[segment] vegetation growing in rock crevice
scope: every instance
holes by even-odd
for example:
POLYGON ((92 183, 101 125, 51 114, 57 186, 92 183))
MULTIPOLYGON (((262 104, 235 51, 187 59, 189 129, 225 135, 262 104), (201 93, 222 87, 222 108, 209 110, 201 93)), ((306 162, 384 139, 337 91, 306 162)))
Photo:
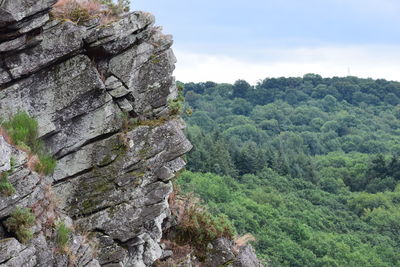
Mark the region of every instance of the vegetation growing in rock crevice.
POLYGON ((11 166, 10 170, 7 171, 0 174, 0 194, 2 194, 6 196, 10 196, 14 194, 16 191, 13 185, 9 182, 8 178, 9 174, 13 172, 14 170, 15 160, 16 159, 12 158, 10 160, 10 166, 11 166))
POLYGON ((173 214, 177 220, 178 224, 173 231, 173 241, 176 245, 175 246, 183 247, 188 246, 193 249, 196 256, 200 261, 204 260, 206 256, 208 248, 207 247, 211 242, 218 238, 224 237, 233 240, 235 233, 233 226, 225 215, 217 216, 213 215, 199 202, 200 200, 192 195, 180 195, 178 190, 176 188, 169 198, 169 203, 173 214))
POLYGON ((59 222, 56 229, 56 240, 58 248, 61 253, 67 253, 68 251, 68 247, 70 239, 71 231, 71 229, 67 227, 65 223, 63 222, 59 222))
POLYGON ((1 123, 0 126, 4 128, 6 132, 6 134, 10 137, 12 144, 25 151, 30 154, 31 160, 33 163, 33 168, 38 172, 46 175, 51 174, 54 170, 56 166, 56 160, 46 152, 43 141, 38 138, 38 123, 35 119, 31 117, 25 112, 18 112, 9 120, 1 123))
POLYGON ((168 106, 171 115, 179 115, 182 113, 184 106, 183 85, 179 85, 177 86, 178 90, 178 94, 177 98, 173 99, 170 99, 168 102, 168 106))
POLYGON ((4 172, 0 174, 0 194, 2 194, 6 196, 10 196, 14 194, 16 191, 14 187, 8 180, 8 172, 4 172))
POLYGON ((30 228, 34 225, 35 221, 35 217, 32 213, 30 209, 26 208, 17 207, 11 214, 11 216, 5 221, 5 225, 8 231, 14 233, 17 238, 20 242, 25 243, 29 241, 33 237, 33 233, 30 228))
POLYGON ((89 21, 93 19, 99 19, 101 24, 107 24, 116 20, 124 13, 129 11, 129 7, 130 3, 128 0, 118 0, 116 3, 112 0, 59 0, 53 7, 51 14, 55 19, 69 20, 78 24, 82 24, 89 21))

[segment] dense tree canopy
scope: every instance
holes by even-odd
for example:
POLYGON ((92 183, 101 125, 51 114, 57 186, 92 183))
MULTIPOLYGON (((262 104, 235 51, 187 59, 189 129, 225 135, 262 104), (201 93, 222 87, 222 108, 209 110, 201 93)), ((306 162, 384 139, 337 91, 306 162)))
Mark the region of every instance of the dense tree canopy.
POLYGON ((188 169, 178 181, 184 191, 193 191, 205 201, 213 213, 227 215, 234 224, 239 234, 253 233, 257 239, 255 246, 259 255, 273 266, 400 266, 400 87, 400 83, 383 80, 361 79, 355 77, 325 78, 315 74, 308 74, 301 78, 276 78, 266 79, 253 86, 242 80, 229 84, 218 84, 211 82, 185 84, 186 105, 193 109, 193 115, 185 118, 188 125, 187 133, 195 148, 187 155, 188 169))

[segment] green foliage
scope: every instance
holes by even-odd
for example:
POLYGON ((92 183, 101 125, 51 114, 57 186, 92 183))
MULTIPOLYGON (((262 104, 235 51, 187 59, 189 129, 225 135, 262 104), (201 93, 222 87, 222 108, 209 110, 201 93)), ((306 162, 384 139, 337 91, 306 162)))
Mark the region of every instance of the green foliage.
POLYGON ((184 102, 185 100, 183 94, 183 87, 182 85, 178 85, 178 94, 177 98, 174 99, 170 99, 168 102, 168 107, 171 115, 179 115, 182 113, 184 106, 184 102))
POLYGON ((12 141, 15 145, 32 153, 37 155, 39 160, 35 167, 36 171, 47 175, 52 173, 56 166, 56 160, 45 151, 44 145, 42 140, 38 139, 38 123, 35 119, 31 117, 25 112, 18 112, 8 121, 2 123, 2 127, 6 130, 12 141))
POLYGON ((185 209, 180 216, 179 223, 176 230, 176 242, 179 244, 184 245, 188 244, 195 249, 196 256, 202 261, 204 260, 207 252, 207 245, 211 242, 218 238, 223 237, 230 239, 233 239, 234 235, 234 228, 225 215, 214 216, 209 212, 196 203, 185 203, 185 209))
POLYGON ((79 24, 81 24, 88 21, 92 19, 92 17, 88 10, 88 9, 82 7, 78 5, 76 5, 76 7, 70 11, 69 16, 68 14, 68 19, 79 24))
POLYGON ((125 12, 129 12, 130 6, 130 1, 128 0, 118 0, 116 4, 115 1, 111 0, 100 0, 100 2, 108 7, 111 11, 112 15, 119 16, 123 13, 125 12))
POLYGON ((59 224, 58 222, 56 233, 56 240, 58 247, 59 248, 61 252, 66 252, 69 244, 70 239, 71 229, 66 226, 64 222, 60 222, 59 224))
POLYGON ((9 231, 15 234, 17 238, 20 242, 25 243, 29 241, 33 237, 33 233, 30 229, 34 224, 35 220, 35 216, 31 213, 30 209, 17 207, 11 214, 11 216, 5 221, 5 225, 9 231))
POLYGON ((33 151, 31 152, 35 152, 40 149, 41 149, 40 144, 37 140, 38 134, 38 124, 36 120, 32 118, 25 112, 19 112, 12 117, 9 121, 4 122, 2 126, 6 129, 8 134, 12 140, 14 144, 19 145, 25 145, 29 147, 33 151))
POLYGON ((234 225, 238 234, 253 233, 257 240, 255 246, 260 257, 268 260, 271 266, 400 266, 400 229, 399 225, 400 201, 400 116, 398 100, 400 96, 400 83, 352 77, 326 79, 314 74, 309 74, 301 78, 279 78, 265 79, 253 87, 241 80, 232 85, 208 82, 185 84, 184 91, 186 101, 194 111, 192 116, 185 118, 188 125, 187 134, 194 146, 188 157, 187 171, 177 180, 184 192, 193 192, 206 202, 212 214, 225 214, 234 225))
POLYGON ((48 175, 53 173, 57 163, 55 159, 51 156, 44 154, 45 155, 41 154, 43 155, 39 155, 39 161, 36 165, 35 167, 35 171, 48 175))
POLYGON ((8 180, 8 172, 3 172, 5 173, 0 174, 0 194, 7 196, 11 196, 11 195, 15 194, 16 191, 14 187, 8 180))

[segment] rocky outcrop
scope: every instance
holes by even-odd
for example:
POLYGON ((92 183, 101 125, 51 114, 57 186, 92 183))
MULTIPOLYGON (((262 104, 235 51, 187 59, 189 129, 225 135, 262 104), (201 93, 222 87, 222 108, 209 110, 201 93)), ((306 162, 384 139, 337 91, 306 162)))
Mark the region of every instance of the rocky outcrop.
POLYGON ((163 240, 165 248, 165 250, 161 258, 156 262, 155 267, 166 267, 170 266, 179 267, 219 267, 223 266, 230 267, 264 267, 257 257, 254 250, 250 244, 238 244, 232 240, 223 237, 215 240, 207 245, 206 251, 203 251, 205 259, 201 261, 197 258, 195 249, 190 247, 190 245, 180 246, 173 242, 163 240))
POLYGON ((9 144, 0 134, 0 172, 8 172, 8 179, 15 189, 15 193, 9 196, 0 193, 0 266, 150 266, 164 253, 159 243, 162 235, 162 224, 170 214, 167 199, 172 189, 171 178, 186 164, 180 157, 192 147, 182 132, 184 125, 180 118, 171 115, 167 103, 178 95, 172 74, 176 60, 170 48, 172 44, 172 38, 161 33, 160 28, 154 27, 154 17, 149 13, 137 12, 124 15, 120 20, 106 25, 98 25, 95 20, 86 26, 81 26, 69 21, 50 20, 49 11, 56 0, 0 0, 0 116, 6 118, 20 111, 25 111, 38 120, 40 137, 57 161, 55 172, 48 176, 41 175, 28 168, 29 154, 9 144), (36 218, 33 239, 25 244, 20 243, 4 226, 4 222, 17 207, 30 207, 36 218), (63 221, 73 229, 67 254, 61 252, 56 241, 55 221, 63 221))
MULTIPOLYGON (((58 163, 54 173, 48 176, 35 172, 31 164, 37 159, 23 148, 13 145, 0 126, 0 182, 13 188, 6 193, 0 191, 0 267, 41 266, 109 266, 152 266, 157 259, 162 262, 172 257, 172 252, 161 241, 165 228, 174 220, 167 201, 172 189, 171 179, 186 165, 182 157, 192 146, 183 134, 184 122, 167 106, 179 95, 172 74, 176 60, 171 49, 172 37, 162 33, 160 28, 154 26, 154 18, 150 13, 138 12, 123 15, 119 20, 105 25, 99 25, 99 19, 94 19, 81 25, 72 22, 53 19, 48 14, 56 0, 0 0, 0 117, 6 119, 23 110, 38 121, 40 138, 58 163), (7 222, 20 207, 28 207, 36 219, 31 229, 33 236, 28 242, 23 243, 18 240, 18 234, 8 231, 7 222), (61 223, 73 231, 68 234, 69 241, 66 248, 59 241, 61 223)), ((261 266, 250 246, 235 248, 233 240, 219 239, 212 243, 205 262, 200 263, 189 253, 180 266, 261 266)))
POLYGON ((242 267, 246 267, 250 266, 255 267, 261 267, 263 266, 257 258, 254 250, 251 245, 247 244, 239 246, 232 241, 225 238, 219 238, 210 244, 208 256, 205 263, 206 266, 221 266, 242 267))

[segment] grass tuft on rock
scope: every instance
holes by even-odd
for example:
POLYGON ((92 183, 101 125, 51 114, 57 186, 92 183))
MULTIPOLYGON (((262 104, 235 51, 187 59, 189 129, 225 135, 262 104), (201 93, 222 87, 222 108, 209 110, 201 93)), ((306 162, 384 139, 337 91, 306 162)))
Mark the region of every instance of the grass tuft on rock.
POLYGON ((57 245, 60 251, 64 253, 65 253, 68 251, 68 247, 70 239, 71 229, 66 226, 64 222, 60 222, 57 226, 57 234, 56 239, 57 245))
POLYGON ((38 121, 31 117, 25 112, 18 112, 9 120, 2 123, 2 127, 6 130, 8 136, 10 137, 13 144, 26 151, 37 156, 39 160, 34 167, 35 171, 46 175, 51 174, 54 170, 56 166, 56 161, 53 157, 49 155, 45 149, 43 141, 38 138, 38 121))
POLYGON ((5 172, 0 175, 0 193, 5 196, 10 196, 14 194, 15 194, 16 191, 14 187, 8 180, 8 172, 5 172))
POLYGON ((169 201, 171 209, 178 222, 175 231, 175 236, 173 241, 182 246, 188 245, 193 248, 196 256, 200 261, 204 261, 207 254, 208 244, 217 239, 222 237, 233 240, 235 233, 234 226, 225 215, 216 216, 212 215, 200 202, 198 198, 190 194, 182 195, 175 188, 173 193, 170 197, 169 201))
POLYGON ((56 4, 54 4, 51 13, 52 17, 57 19, 64 20, 69 20, 75 23, 80 24, 84 24, 89 21, 98 19, 101 25, 105 25, 114 22, 124 14, 129 11, 130 2, 127 0, 120 0, 116 1, 116 3, 112 0, 58 0, 56 4))
POLYGON ((32 214, 30 209, 17 207, 12 213, 10 217, 5 221, 5 225, 8 230, 9 231, 13 233, 14 233, 18 240, 22 243, 26 243, 30 240, 31 240, 33 236, 33 232, 29 229, 34 225, 35 221, 35 216, 32 214))

